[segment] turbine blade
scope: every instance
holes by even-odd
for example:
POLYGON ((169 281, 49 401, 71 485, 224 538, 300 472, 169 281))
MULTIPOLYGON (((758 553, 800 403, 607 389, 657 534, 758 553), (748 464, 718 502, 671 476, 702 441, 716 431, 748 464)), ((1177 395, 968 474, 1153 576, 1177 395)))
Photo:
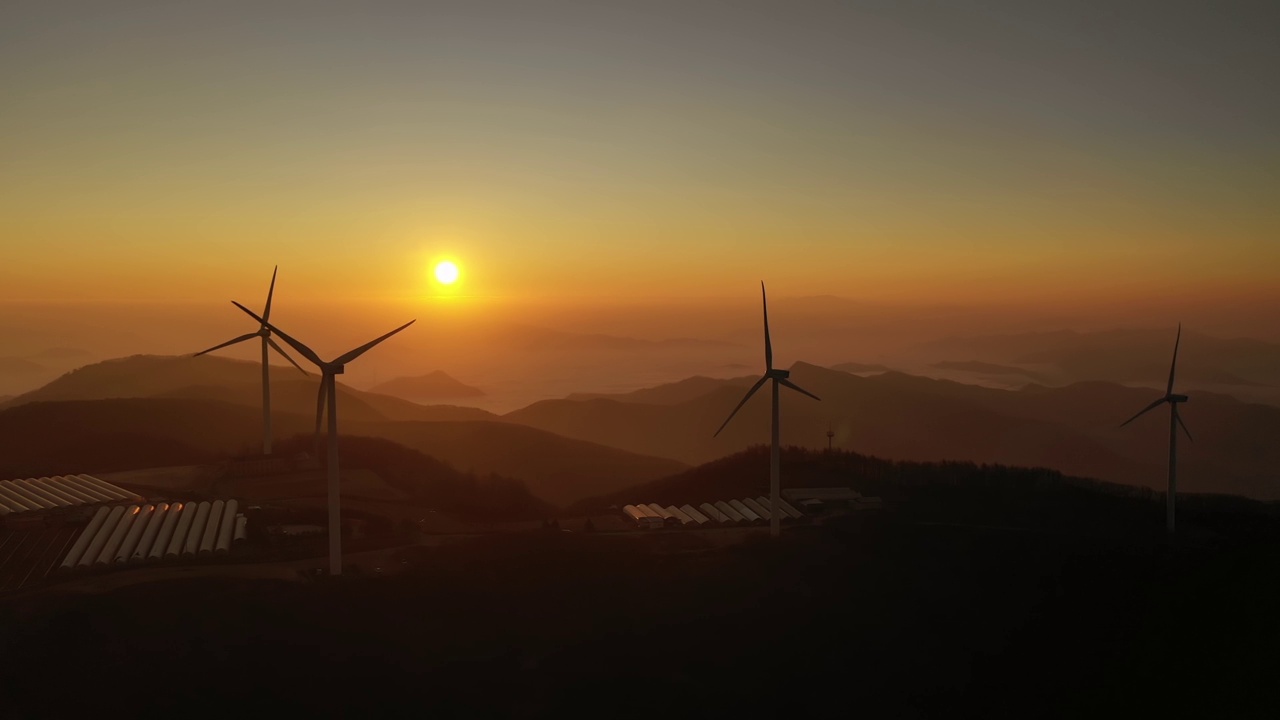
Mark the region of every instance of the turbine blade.
POLYGON ((781 384, 799 392, 812 398, 820 401, 821 399, 815 395, 805 390, 789 380, 790 379, 778 379, 781 384))
POLYGON ((219 349, 258 337, 258 333, 249 333, 194 354, 193 357, 203 355, 219 349))
POLYGON ((1180 342, 1180 334, 1181 326, 1179 322, 1173 355, 1166 393, 1166 395, 1172 395, 1178 350, 1180 342))
POLYGON ((274 287, 278 270, 278 265, 273 270, 273 274, 265 307, 263 315, 264 322, 269 319, 270 313, 271 311, 274 287))
POLYGON ((756 392, 761 388, 768 379, 768 375, 761 377, 747 392, 743 398, 716 432, 713 437, 717 436, 725 428, 732 418, 750 398, 756 392))
POLYGON ((1190 441, 1194 442, 1193 438, 1187 427, 1176 410, 1176 404, 1175 407, 1174 414, 1178 423, 1190 441))
POLYGON ((771 370, 773 356, 772 351, 767 312, 767 299, 764 282, 761 282, 762 294, 762 302, 764 314, 765 360, 766 358, 766 370, 771 370))
POLYGON ((267 336, 266 342, 278 353, 301 371, 305 376, 309 376, 309 374, 271 338, 267 336))
POLYGON ((378 338, 347 353, 334 360, 334 363, 341 365, 352 361, 373 347, 415 323, 416 319, 411 321, 383 335, 378 338))
POLYGON ((1123 427, 1135 420, 1142 415, 1157 407, 1166 401, 1165 397, 1153 402, 1141 411, 1120 425, 1120 427, 1123 427))
POLYGON ((280 330, 252 311, 237 302, 232 301, 234 305, 250 316, 257 320, 283 339, 292 347, 310 361, 319 366, 326 364, 309 348, 280 330))

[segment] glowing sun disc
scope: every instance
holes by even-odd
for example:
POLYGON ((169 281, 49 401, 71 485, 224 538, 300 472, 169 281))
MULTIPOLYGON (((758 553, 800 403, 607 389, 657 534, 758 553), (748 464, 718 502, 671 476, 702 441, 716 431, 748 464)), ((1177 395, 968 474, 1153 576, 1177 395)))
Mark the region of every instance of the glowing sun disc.
POLYGON ((459 270, 455 263, 448 261, 444 261, 437 264, 434 271, 435 278, 441 283, 446 285, 455 283, 459 276, 459 270))

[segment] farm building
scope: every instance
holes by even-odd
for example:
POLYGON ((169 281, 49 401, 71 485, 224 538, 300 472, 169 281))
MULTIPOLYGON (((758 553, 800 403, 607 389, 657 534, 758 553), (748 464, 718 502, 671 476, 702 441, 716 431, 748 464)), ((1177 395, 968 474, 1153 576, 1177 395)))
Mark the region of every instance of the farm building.
POLYGON ((94 567, 106 567, 157 561, 167 559, 226 554, 230 551, 233 542, 244 537, 245 518, 238 513, 239 502, 233 499, 228 501, 119 505, 112 508, 100 507, 69 550, 59 566, 64 570, 94 567))
MULTIPOLYGON (((0 593, 19 590, 40 583, 48 576, 81 533, 81 527, 95 512, 104 517, 119 509, 124 514, 126 506, 143 500, 135 493, 92 476, 81 474, 0 481, 0 593)), ((120 542, 141 540, 141 532, 135 539, 125 527, 120 542)), ((102 546, 95 551, 101 554, 102 546)))
POLYGON ((85 508, 122 503, 142 501, 141 496, 89 475, 58 476, 0 481, 0 517, 6 525, 19 525, 30 522, 42 522, 51 517, 63 517, 69 513, 83 512, 85 508))
MULTIPOLYGON (((663 506, 655 503, 640 503, 625 505, 622 509, 622 514, 628 521, 629 526, 643 529, 669 527, 698 528, 709 528, 763 523, 769 521, 771 505, 765 497, 727 500, 703 503, 696 507, 692 504, 663 506)), ((789 522, 804 519, 804 515, 784 500, 780 504, 783 522, 789 522)))

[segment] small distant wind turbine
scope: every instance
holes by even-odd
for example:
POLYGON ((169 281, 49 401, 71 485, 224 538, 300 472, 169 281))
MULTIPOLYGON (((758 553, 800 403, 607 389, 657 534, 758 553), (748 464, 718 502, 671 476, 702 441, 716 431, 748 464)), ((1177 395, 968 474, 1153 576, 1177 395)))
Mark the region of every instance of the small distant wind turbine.
POLYGON ((744 397, 716 432, 717 437, 741 408, 766 382, 772 380, 772 431, 770 485, 770 528, 771 536, 776 537, 780 534, 780 467, 779 444, 779 384, 784 385, 816 400, 821 399, 789 380, 789 371, 774 368, 767 314, 767 300, 764 283, 762 281, 762 301, 764 309, 765 373, 748 391, 744 397))
POLYGON ((1169 403, 1171 412, 1170 429, 1169 460, 1167 501, 1167 532, 1171 540, 1174 535, 1176 484, 1176 462, 1177 432, 1179 425, 1186 434, 1189 440, 1193 440, 1191 434, 1181 419, 1178 410, 1178 404, 1187 402, 1189 398, 1185 395, 1173 393, 1174 380, 1181 327, 1179 323, 1171 367, 1165 395, 1120 425, 1124 427, 1139 417, 1165 403, 1169 403))
POLYGON ((305 375, 307 374, 282 348, 271 339, 271 330, 265 319, 270 317, 275 282, 278 266, 273 271, 261 326, 257 332, 249 333, 194 354, 193 357, 203 355, 213 351, 255 338, 261 338, 262 374, 263 409, 264 434, 263 439, 263 455, 272 454, 272 438, 269 375, 268 348, 272 348, 297 368, 305 375))
POLYGON ((345 366, 375 346, 413 324, 413 320, 387 333, 328 362, 324 361, 310 348, 281 331, 239 303, 232 301, 236 306, 274 332, 282 339, 321 370, 322 376, 317 404, 317 427, 324 412, 326 394, 328 399, 328 433, 327 437, 328 467, 327 473, 328 487, 330 574, 336 576, 341 574, 340 506, 338 440, 336 405, 336 375, 343 374, 345 366))

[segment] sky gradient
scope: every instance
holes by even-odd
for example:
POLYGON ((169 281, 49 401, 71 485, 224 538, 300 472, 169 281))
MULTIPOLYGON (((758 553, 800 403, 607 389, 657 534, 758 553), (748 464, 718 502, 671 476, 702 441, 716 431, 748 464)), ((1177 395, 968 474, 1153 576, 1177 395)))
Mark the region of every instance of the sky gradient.
POLYGON ((1028 3, 1010 2, 719 3, 419 2, 5 3, 0 13, 0 300, 254 300, 277 262, 298 300, 427 298, 440 290, 429 281, 432 260, 452 256, 463 269, 460 296, 514 299, 750 296, 761 278, 779 295, 827 294, 875 300, 1068 303, 1189 294, 1207 300, 1275 302, 1280 262, 1280 14, 1274 3, 1028 3))

